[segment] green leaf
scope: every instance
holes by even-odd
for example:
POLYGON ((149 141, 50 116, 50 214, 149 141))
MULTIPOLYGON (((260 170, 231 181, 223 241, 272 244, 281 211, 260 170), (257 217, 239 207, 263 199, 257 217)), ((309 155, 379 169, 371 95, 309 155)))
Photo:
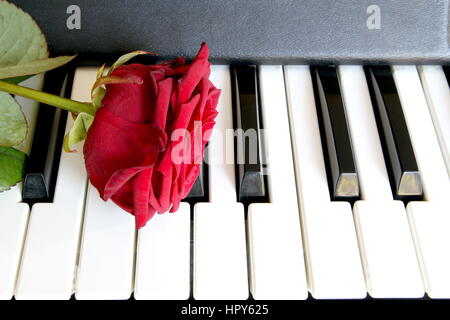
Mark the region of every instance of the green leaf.
MULTIPOLYGON (((26 13, 14 5, 4 0, 0 0, 0 79, 5 79, 5 83, 16 84, 24 80, 31 75, 47 71, 58 67, 72 60, 75 56, 64 56, 53 58, 49 58, 48 47, 45 37, 39 27, 29 14, 26 13)), ((19 105, 9 94, 0 91, 0 146, 7 147, 19 144, 26 136, 28 130, 26 120, 19 105)))
POLYGON ((94 116, 86 113, 79 113, 74 122, 74 124, 67 135, 65 136, 63 145, 65 152, 73 152, 73 146, 82 141, 86 138, 87 132, 93 122, 94 116))
POLYGON ((3 81, 14 84, 18 84, 26 80, 32 76, 33 75, 25 75, 27 76, 12 77, 14 78, 3 79, 3 81))
POLYGON ((0 147, 0 191, 4 191, 7 190, 22 180, 24 172, 24 166, 26 155, 22 152, 15 149, 11 147, 0 147))
POLYGON ((24 115, 19 104, 16 101, 11 95, 5 92, 0 91, 0 146, 8 147, 16 145, 20 143, 25 139, 27 132, 28 128, 25 116, 24 115))
POLYGON ((45 37, 36 23, 30 15, 8 2, 4 1, 0 1, 0 67, 14 66, 19 64, 23 64, 37 60, 45 59, 49 57, 47 45, 45 37))
POLYGON ((74 56, 61 56, 57 57, 38 60, 26 63, 22 63, 18 65, 5 67, 0 67, 0 79, 24 76, 27 75, 32 75, 48 71, 54 69, 63 65, 69 62, 76 57, 74 56))

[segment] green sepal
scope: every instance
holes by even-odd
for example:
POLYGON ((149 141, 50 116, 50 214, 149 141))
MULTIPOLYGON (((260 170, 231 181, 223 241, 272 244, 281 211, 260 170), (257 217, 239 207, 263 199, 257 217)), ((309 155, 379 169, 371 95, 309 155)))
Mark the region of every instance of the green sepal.
POLYGON ((123 55, 116 60, 116 61, 107 72, 107 76, 108 76, 117 68, 121 66, 127 62, 131 59, 139 55, 147 54, 151 54, 154 55, 153 53, 144 51, 134 51, 123 55))
POLYGON ((94 89, 92 93, 92 103, 94 107, 95 111, 99 109, 97 108, 100 108, 102 101, 106 93, 106 89, 103 87, 98 87, 94 89))
POLYGON ((82 141, 86 138, 87 133, 94 119, 94 116, 86 113, 79 113, 76 118, 72 127, 65 137, 63 143, 63 147, 66 152, 73 152, 73 147, 78 143, 82 141))

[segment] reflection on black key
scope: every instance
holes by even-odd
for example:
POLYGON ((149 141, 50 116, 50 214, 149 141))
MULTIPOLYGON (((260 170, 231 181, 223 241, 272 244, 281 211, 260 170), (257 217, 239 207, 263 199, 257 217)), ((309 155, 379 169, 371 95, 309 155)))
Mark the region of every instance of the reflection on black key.
POLYGON ((255 66, 237 66, 232 68, 232 82, 234 102, 235 125, 237 141, 236 146, 236 152, 238 172, 238 185, 239 201, 249 201, 256 202, 265 201, 266 193, 262 162, 264 158, 262 157, 263 151, 261 147, 261 122, 258 98, 257 75, 257 71, 255 66))
POLYGON ((318 106, 319 118, 322 122, 322 127, 325 134, 326 146, 327 152, 325 152, 329 163, 329 169, 331 176, 331 193, 333 199, 353 199, 359 197, 359 188, 358 177, 355 164, 348 127, 336 69, 335 67, 317 67, 313 71, 318 102, 316 102, 318 106))
POLYGON ((205 195, 205 185, 204 180, 205 182, 205 176, 204 171, 205 171, 204 167, 206 166, 204 162, 203 161, 200 167, 200 172, 189 193, 186 198, 187 199, 199 199, 204 197, 205 195))
MULTIPOLYGON (((31 152, 27 162, 23 187, 23 201, 31 203, 38 202, 51 202, 52 200, 56 183, 57 169, 59 165, 60 151, 62 146, 67 116, 67 112, 57 108, 40 103, 31 152)), ((50 71, 45 74, 43 91, 46 92, 63 96, 69 91, 68 84, 71 80, 68 75, 68 67, 65 67, 50 71)))
POLYGON ((388 169, 390 173, 395 196, 396 199, 405 200, 416 199, 422 195, 422 186, 421 179, 407 127, 400 101, 390 67, 386 66, 378 66, 374 67, 366 68, 366 76, 369 84, 369 88, 383 146, 385 150, 385 157, 388 169))

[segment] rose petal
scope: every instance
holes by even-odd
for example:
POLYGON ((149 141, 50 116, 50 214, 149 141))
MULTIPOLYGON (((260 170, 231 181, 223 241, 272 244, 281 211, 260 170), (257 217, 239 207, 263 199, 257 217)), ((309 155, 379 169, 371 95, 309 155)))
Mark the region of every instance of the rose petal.
POLYGON ((144 226, 148 220, 152 218, 155 212, 151 207, 149 211, 149 192, 151 188, 151 169, 145 169, 134 177, 133 186, 133 196, 134 206, 133 210, 135 217, 136 228, 140 228, 144 226))
POLYGON ((169 210, 171 205, 170 200, 171 191, 172 187, 172 176, 173 170, 171 169, 164 173, 158 170, 154 170, 152 178, 152 182, 153 188, 149 192, 149 201, 153 208, 154 207, 157 212, 163 213, 169 210))
POLYGON ((107 200, 110 198, 127 183, 140 172, 148 167, 134 167, 132 168, 127 168, 118 170, 110 177, 105 186, 103 193, 103 200, 107 200))
POLYGON ((160 128, 164 130, 166 126, 167 119, 173 85, 173 78, 168 78, 163 80, 158 83, 158 94, 156 100, 153 117, 153 124, 156 128, 160 128))
POLYGON ((182 104, 188 101, 196 87, 202 78, 203 77, 209 77, 210 67, 210 63, 208 62, 209 50, 208 46, 204 42, 189 68, 185 73, 179 82, 178 102, 182 104))
POLYGON ((164 149, 164 145, 167 138, 164 132, 145 124, 133 124, 116 116, 104 108, 100 108, 97 112, 93 122, 89 130, 84 147, 84 151, 86 167, 89 176, 92 183, 99 191, 103 199, 105 186, 110 178, 118 170, 136 167, 153 166, 157 159, 160 152, 164 149))

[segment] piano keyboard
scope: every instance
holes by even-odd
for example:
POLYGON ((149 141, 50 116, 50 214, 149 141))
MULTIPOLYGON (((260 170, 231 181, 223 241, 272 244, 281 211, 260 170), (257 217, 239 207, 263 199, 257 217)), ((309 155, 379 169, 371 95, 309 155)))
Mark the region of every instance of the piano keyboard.
MULTIPOLYGON (((57 173, 56 186, 48 178, 44 184, 55 192, 46 199, 21 199, 33 185, 26 182, 0 194, 0 299, 69 299, 74 295, 76 299, 197 299, 307 299, 309 295, 317 299, 410 298, 450 298, 450 205, 450 95, 448 79, 442 66, 394 66, 385 70, 386 78, 377 78, 375 69, 352 65, 326 68, 317 68, 304 65, 267 65, 250 68, 213 65, 210 80, 221 90, 216 127, 209 143, 206 168, 200 186, 204 186, 205 196, 185 200, 176 214, 156 215, 143 229, 136 231, 133 217, 110 202, 103 202, 88 181, 80 144, 75 153, 56 152, 57 173), (236 155, 250 156, 235 139, 224 139, 226 129, 253 128, 258 132, 257 166, 234 165, 236 155), (392 122, 395 116, 402 122, 392 122)), ((90 102, 90 90, 96 75, 96 67, 78 67, 72 77, 71 99, 90 102)), ((52 134, 35 132, 33 144, 61 146, 58 130, 67 120, 66 130, 72 126, 73 118, 55 117, 52 134)), ((32 136, 37 116, 35 103, 21 98, 32 136)), ((43 84, 43 77, 35 76, 23 84, 39 89, 43 84)), ((31 139, 20 146, 24 152, 31 153, 31 139)))

